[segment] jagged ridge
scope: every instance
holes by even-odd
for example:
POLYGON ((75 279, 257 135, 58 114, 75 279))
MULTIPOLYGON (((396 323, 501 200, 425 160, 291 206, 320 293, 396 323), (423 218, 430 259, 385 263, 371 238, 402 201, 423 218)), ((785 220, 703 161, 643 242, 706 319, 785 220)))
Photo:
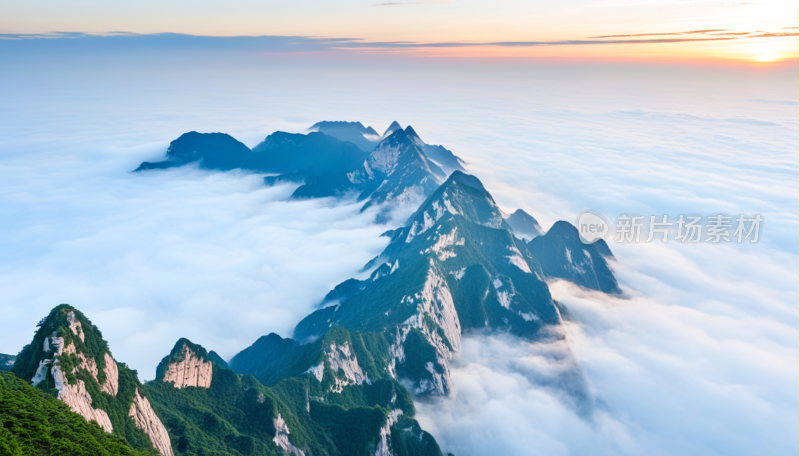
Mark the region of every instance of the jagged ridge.
POLYGON ((552 335, 544 328, 561 324, 559 309, 551 297, 540 266, 523 241, 515 238, 492 197, 476 177, 456 171, 424 202, 403 228, 389 232, 391 243, 371 266, 378 266, 367 281, 350 281, 337 287, 337 304, 317 310, 298 324, 295 330, 295 338, 301 341, 313 340, 337 325, 353 331, 379 334, 389 347, 375 358, 385 359, 383 375, 410 380, 415 394, 448 394, 451 389, 448 360, 459 351, 462 331, 483 328, 503 329, 529 339, 552 335))

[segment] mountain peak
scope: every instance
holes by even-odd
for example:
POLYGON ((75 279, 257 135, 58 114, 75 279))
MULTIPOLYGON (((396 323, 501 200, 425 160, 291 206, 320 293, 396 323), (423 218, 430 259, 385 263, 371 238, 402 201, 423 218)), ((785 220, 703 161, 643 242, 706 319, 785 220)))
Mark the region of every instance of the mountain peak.
MULTIPOLYGON (((432 163, 427 158, 422 151, 407 134, 404 130, 398 129, 382 140, 374 150, 370 154, 367 160, 369 168, 388 176, 394 171, 396 167, 404 162, 411 161, 417 159, 424 163, 421 165, 431 168, 432 163)), ((441 170, 436 170, 435 174, 440 174, 441 170)))
POLYGON ((361 122, 357 121, 349 122, 351 121, 321 121, 316 123, 309 128, 309 130, 317 130, 333 128, 356 128, 360 130, 366 130, 366 129, 361 122))
MULTIPOLYGON (((477 189, 483 193, 487 197, 493 199, 490 193, 486 189, 481 182, 476 176, 468 174, 462 171, 458 170, 452 173, 448 179, 448 182, 458 182, 467 186, 477 189)), ((445 185, 448 183, 446 181, 445 185)))
POLYGON ((552 278, 558 278, 568 280, 583 287, 613 294, 622 293, 607 260, 613 256, 606 242, 602 238, 591 244, 585 244, 581 241, 577 228, 567 221, 557 221, 548 231, 545 235, 533 238, 528 244, 529 249, 539 261, 545 275, 552 278))
POLYGON ((393 121, 389 127, 387 129, 383 135, 384 138, 389 136, 391 134, 398 130, 402 130, 401 126, 397 121, 393 121))
POLYGON ((418 236, 430 228, 447 213, 464 217, 474 223, 496 229, 502 228, 512 231, 492 197, 477 177, 458 171, 454 171, 444 184, 438 187, 408 220, 406 225, 411 227, 409 234, 410 237, 418 236))
POLYGON ((421 148, 424 148, 425 144, 416 132, 411 125, 408 125, 404 131, 410 140, 415 143, 415 144, 421 148))
POLYGON ((564 220, 555 222, 551 228, 545 233, 549 236, 554 235, 567 237, 571 239, 575 239, 579 240, 579 233, 576 227, 570 223, 564 220))
POLYGON ((536 219, 522 209, 518 209, 512 214, 506 218, 506 220, 512 228, 515 234, 522 238, 530 239, 543 234, 543 230, 536 219))
POLYGON ((173 456, 169 436, 163 424, 153 411, 146 395, 139 394, 143 387, 134 372, 122 363, 118 364, 111 355, 107 344, 99 330, 80 311, 67 304, 60 304, 38 323, 39 328, 30 344, 24 347, 17 359, 12 370, 18 377, 31 380, 32 384, 47 391, 57 391, 57 398, 69 406, 72 411, 81 415, 88 421, 94 421, 108 433, 115 432, 123 436, 128 433, 129 416, 134 418, 135 426, 149 438, 154 447, 164 456, 173 456), (103 401, 94 401, 101 396, 103 401))
POLYGON ((156 379, 165 382, 172 382, 175 388, 184 388, 189 386, 206 388, 210 387, 213 373, 213 366, 206 349, 185 338, 181 338, 177 341, 170 354, 161 361, 157 368, 156 379))
POLYGON ((189 131, 171 142, 166 153, 166 160, 154 163, 144 161, 135 171, 142 171, 152 169, 162 169, 185 165, 190 163, 199 162, 200 166, 207 169, 228 170, 241 167, 243 163, 251 154, 251 150, 245 145, 228 134, 222 133, 201 133, 194 131, 189 131))
POLYGON ((116 364, 111 356, 107 344, 99 330, 78 310, 67 304, 58 305, 42 320, 31 344, 25 347, 15 362, 13 370, 20 377, 28 379, 34 384, 55 382, 53 386, 66 396, 76 392, 73 387, 78 390, 76 372, 83 368, 90 372, 102 390, 115 395, 118 388, 116 364), (74 355, 79 359, 78 365, 61 365, 61 354, 74 355))
POLYGON ((363 151, 368 152, 373 149, 375 145, 381 138, 373 128, 368 126, 366 127, 360 122, 336 121, 322 121, 314 124, 309 130, 319 132, 341 140, 350 142, 355 145, 363 151))

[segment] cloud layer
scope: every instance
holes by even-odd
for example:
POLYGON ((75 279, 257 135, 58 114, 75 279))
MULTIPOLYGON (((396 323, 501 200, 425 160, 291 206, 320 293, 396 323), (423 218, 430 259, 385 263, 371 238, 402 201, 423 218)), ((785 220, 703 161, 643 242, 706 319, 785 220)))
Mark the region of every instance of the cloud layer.
POLYGON ((153 378, 155 365, 177 338, 186 337, 229 357, 265 333, 276 332, 286 336, 332 286, 349 277, 387 244, 379 235, 383 228, 371 225, 372 212, 359 214, 360 204, 333 204, 329 201, 287 202, 292 187, 265 188, 260 176, 235 173, 214 174, 191 168, 133 175, 122 172, 100 177, 102 165, 88 164, 89 170, 61 169, 62 176, 51 183, 24 172, 8 183, 27 193, 22 181, 37 182, 35 192, 13 202, 19 206, 5 209, 8 216, 25 221, 7 242, 0 282, 4 290, 3 321, 18 323, 3 329, 3 344, 10 352, 20 348, 13 342, 28 339, 34 327, 33 314, 43 315, 56 304, 67 301, 85 312, 105 333, 117 358, 139 368, 144 379, 153 378))
MULTIPOLYGON (((561 46, 655 44, 682 43, 737 40, 747 38, 770 38, 798 36, 797 32, 776 31, 768 32, 727 31, 723 29, 697 31, 610 35, 553 40, 483 41, 466 40, 460 41, 379 41, 356 38, 323 38, 308 36, 239 36, 220 37, 171 33, 149 34, 140 34, 120 32, 104 34, 68 33, 61 32, 26 34, 0 34, 0 47, 12 52, 34 49, 59 48, 72 52, 90 50, 121 51, 132 51, 152 48, 182 50, 209 50, 278 53, 302 53, 371 50, 418 50, 436 48, 460 48, 505 47, 515 48, 561 46)), ((374 6, 396 6, 445 3, 449 2, 389 2, 378 4, 374 6)))

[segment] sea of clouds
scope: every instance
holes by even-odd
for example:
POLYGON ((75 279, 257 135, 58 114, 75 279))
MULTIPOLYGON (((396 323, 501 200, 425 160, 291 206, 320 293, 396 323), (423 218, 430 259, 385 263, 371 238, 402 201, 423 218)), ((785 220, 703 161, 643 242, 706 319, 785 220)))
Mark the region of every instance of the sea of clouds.
POLYGON ((158 362, 182 336, 229 357, 270 331, 285 336, 340 281, 358 275, 360 267, 387 245, 380 226, 352 200, 287 201, 292 186, 263 187, 260 174, 208 172, 191 167, 131 175, 141 161, 159 159, 170 141, 186 131, 225 131, 252 147, 274 130, 301 132, 318 120, 359 120, 381 132, 394 120, 412 125, 427 143, 443 144, 464 159, 506 211, 523 207, 546 228, 559 219, 573 221, 579 211, 590 208, 613 219, 617 214, 761 213, 765 219, 762 242, 752 245, 610 244, 617 258, 613 267, 626 293, 622 298, 588 292, 558 281, 551 291, 571 312, 566 345, 528 344, 504 335, 468 334, 453 365, 454 396, 435 403, 418 403, 419 419, 445 450, 460 455, 510 454, 709 455, 797 454, 798 447, 798 158, 797 69, 661 65, 432 61, 400 56, 272 53, 189 50, 78 48, 40 45, 22 50, 0 42, 0 57, 12 63, 0 76, 4 108, 0 114, 0 307, 0 353, 14 353, 31 340, 36 322, 58 303, 67 302, 82 310, 103 332, 115 357, 152 379, 158 362), (592 404, 588 412, 570 395, 575 379, 558 384, 577 364, 592 404))

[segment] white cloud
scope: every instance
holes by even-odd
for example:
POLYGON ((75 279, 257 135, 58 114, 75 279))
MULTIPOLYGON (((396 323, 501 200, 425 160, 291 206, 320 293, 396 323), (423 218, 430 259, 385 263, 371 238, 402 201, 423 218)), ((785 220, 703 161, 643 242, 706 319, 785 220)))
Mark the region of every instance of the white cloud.
MULTIPOLYGON (((672 287, 651 276, 618 265, 666 258, 653 251, 636 258, 622 254, 616 270, 623 283, 644 284, 645 293, 625 286, 626 299, 584 290, 562 280, 551 284, 552 295, 569 309, 573 320, 567 325, 568 342, 531 344, 506 336, 475 335, 464 339, 461 357, 454 362, 453 377, 456 394, 442 403, 419 403, 420 422, 435 435, 444 450, 464 455, 499 454, 726 455, 790 454, 797 449, 797 391, 798 339, 795 325, 796 309, 783 303, 782 312, 757 300, 759 288, 748 283, 717 294, 734 283, 721 281, 715 272, 696 278, 680 277, 675 283, 693 283, 687 290, 672 287), (566 344, 572 352, 592 394, 593 414, 579 414, 569 393, 575 391, 575 382, 559 382, 569 371, 562 359, 566 344)), ((680 266, 681 258, 668 264, 689 277, 697 272, 680 266)), ((750 268, 757 269, 761 263, 752 262, 750 268)))
POLYGON ((187 337, 228 358, 269 331, 289 336, 295 324, 312 310, 330 288, 351 276, 388 243, 378 235, 386 228, 373 225, 374 211, 359 214, 361 203, 338 204, 330 200, 286 201, 294 187, 264 187, 260 176, 237 172, 212 173, 192 168, 134 174, 107 171, 108 161, 97 163, 62 164, 60 175, 22 168, 10 184, 16 192, 4 195, 5 216, 22 224, 0 270, 0 285, 4 290, 2 312, 4 322, 15 322, 3 329, 0 341, 5 351, 15 352, 33 334, 34 324, 54 306, 65 301, 82 310, 103 331, 116 358, 139 369, 143 378, 153 378, 155 366, 179 337, 187 337))

